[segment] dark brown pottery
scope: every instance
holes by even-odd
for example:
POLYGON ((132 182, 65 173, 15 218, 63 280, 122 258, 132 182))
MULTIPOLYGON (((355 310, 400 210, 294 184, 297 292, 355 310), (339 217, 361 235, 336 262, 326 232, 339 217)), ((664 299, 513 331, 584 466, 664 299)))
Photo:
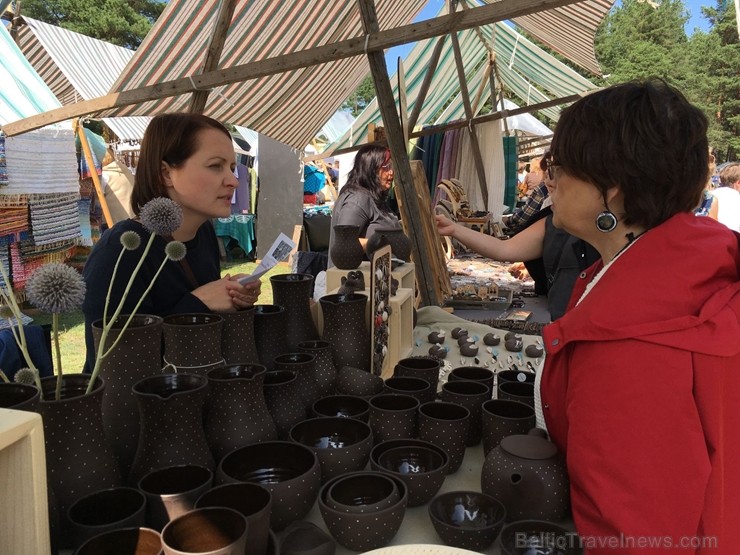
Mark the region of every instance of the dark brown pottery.
POLYGON ((205 376, 207 371, 224 363, 221 351, 221 337, 223 325, 223 318, 219 315, 211 313, 194 313, 190 314, 176 314, 165 317, 163 322, 164 348, 164 362, 174 367, 174 372, 185 372, 205 376))
POLYGON ((67 518, 70 525, 71 543, 76 549, 89 539, 101 533, 124 528, 137 528, 145 526, 145 512, 146 500, 144 495, 137 489, 125 487, 118 487, 94 492, 79 499, 69 507, 67 518))
POLYGON ((436 400, 436 389, 433 389, 429 382, 419 377, 405 376, 395 376, 385 380, 384 388, 385 392, 393 394, 403 394, 412 396, 419 400, 420 404, 436 400))
POLYGON ((423 505, 433 498, 442 486, 446 477, 449 458, 446 451, 429 442, 416 439, 403 439, 385 441, 375 446, 371 452, 370 459, 370 469, 389 473, 403 481, 408 489, 408 506, 412 507, 423 505), (386 451, 398 448, 402 452, 396 452, 393 458, 395 462, 383 461, 390 466, 381 466, 380 459, 386 451), (428 456, 426 449, 435 452, 438 456, 428 456))
POLYGON ((394 480, 390 475, 380 472, 365 472, 357 474, 350 473, 332 482, 333 486, 326 491, 325 500, 327 506, 337 511, 345 513, 367 513, 381 510, 398 502, 401 497, 401 493, 398 489, 394 480))
MULTIPOLYGON (((134 316, 122 337, 120 330, 128 319, 130 315, 121 315, 113 324, 106 341, 107 350, 117 340, 116 346, 101 363, 99 375, 105 380, 106 387, 102 402, 102 411, 104 428, 123 476, 128 476, 137 447, 140 425, 138 409, 132 386, 143 378, 162 372, 162 329, 163 319, 157 316, 140 314, 134 316)), ((98 348, 102 331, 102 319, 92 323, 92 330, 96 352, 98 348)))
POLYGON ((317 340, 313 341, 306 341, 299 343, 298 348, 300 352, 304 352, 315 356, 315 369, 313 375, 314 385, 318 398, 324 397, 334 392, 337 373, 337 369, 334 363, 331 343, 324 340, 317 340))
POLYGON ((481 414, 482 412, 481 406, 486 400, 490 399, 491 394, 490 390, 484 383, 467 380, 455 380, 444 384, 442 390, 441 397, 443 401, 455 403, 465 407, 470 411, 470 420, 466 442, 466 446, 473 446, 479 444, 481 440, 482 418, 481 414))
POLYGON ((262 485, 272 494, 273 502, 270 523, 273 530, 280 531, 293 521, 304 518, 314 504, 320 487, 321 475, 318 457, 312 448, 293 442, 274 441, 255 444, 238 449, 228 455, 221 461, 217 474, 217 483, 250 482, 262 485))
POLYGON ((0 408, 3 408, 33 412, 39 412, 40 394, 36 386, 16 383, 8 383, 0 382, 0 408))
POLYGON ((485 367, 469 366, 463 366, 452 369, 448 377, 448 381, 463 380, 469 380, 483 382, 490 390, 492 395, 494 391, 494 385, 495 373, 485 367))
POLYGON ((305 419, 306 415, 305 407, 301 398, 296 374, 292 372, 283 370, 266 372, 263 387, 264 395, 268 411, 276 427, 278 439, 287 439, 290 429, 297 423, 305 419))
POLYGON ((334 363, 340 369, 345 366, 351 366, 369 372, 370 368, 370 337, 366 315, 367 296, 359 293, 352 293, 347 295, 333 294, 321 297, 320 302, 324 325, 322 338, 332 344, 334 363))
POLYGON ((456 472, 462 464, 465 452, 467 434, 470 418, 470 411, 461 405, 445 402, 431 402, 423 404, 419 407, 418 422, 418 435, 420 439, 431 442, 445 450, 449 456, 448 474, 456 472))
POLYGON ((247 532, 247 520, 237 511, 223 507, 207 507, 193 510, 175 519, 166 525, 161 535, 165 555, 203 554, 212 555, 243 555, 245 551, 247 532))
POLYGON ((529 555, 535 553, 543 555, 581 555, 583 552, 581 540, 575 532, 571 532, 553 523, 535 520, 523 520, 504 525, 499 538, 499 545, 502 555, 529 555))
MULTIPOLYGON (((373 437, 375 445, 391 439, 408 438, 416 438, 418 408, 420 404, 418 399, 409 395, 397 394, 381 394, 370 398, 370 425, 373 432, 373 437)), ((424 385, 429 387, 425 381, 424 385)))
POLYGON ((560 457, 556 445, 544 438, 531 433, 527 435, 513 435, 503 438, 498 446, 491 450, 484 462, 481 475, 481 491, 498 499, 507 507, 507 521, 527 519, 538 519, 557 522, 567 517, 570 505, 568 477, 564 462, 560 457))
POLYGON ((138 488, 147 498, 146 521, 148 526, 159 531, 171 520, 193 509, 198 498, 212 487, 213 479, 213 473, 207 468, 194 465, 179 465, 154 470, 142 478, 138 484, 138 488))
POLYGON ((485 456, 506 436, 518 434, 525 434, 536 425, 536 418, 534 410, 530 405, 516 401, 495 399, 484 402, 482 406, 482 440, 485 456))
POLYGON ((204 427, 208 442, 215 459, 219 460, 234 449, 256 442, 277 439, 277 429, 268 410, 263 391, 264 378, 266 370, 264 366, 259 364, 241 364, 222 367, 210 370, 207 375, 209 383, 209 395, 205 413, 204 427))
POLYGON ((162 551, 160 534, 156 531, 146 528, 125 528, 102 533, 85 542, 73 555, 161 555, 162 551))
POLYGON ((280 546, 280 551, 281 555, 334 555, 336 550, 335 542, 331 536, 310 521, 295 521, 288 526, 283 535, 283 539, 280 546))
POLYGON ((350 477, 374 473, 364 471, 351 473, 336 477, 325 484, 321 489, 318 502, 320 512, 328 530, 340 545, 352 551, 363 552, 383 547, 391 541, 398 531, 403 521, 407 504, 408 494, 405 483, 395 476, 391 475, 400 494, 400 499, 392 505, 378 510, 361 513, 349 513, 338 511, 327 505, 327 493, 333 488, 335 481, 346 480, 350 477))
POLYGON ((203 425, 203 409, 208 387, 207 377, 200 375, 179 373, 177 374, 162 374, 143 379, 133 386, 133 390, 138 402, 141 420, 141 427, 137 449, 129 478, 129 484, 137 484, 141 478, 153 470, 176 465, 196 465, 211 469, 216 465, 210 450, 203 425))
POLYGON ((292 352, 282 354, 277 356, 274 361, 275 371, 288 371, 294 373, 296 377, 296 387, 304 409, 303 417, 306 417, 312 405, 319 397, 315 382, 315 355, 303 352, 292 352))
POLYGON ((359 396, 347 395, 329 395, 318 400, 313 404, 312 411, 312 417, 334 416, 350 418, 354 418, 365 422, 369 422, 369 405, 368 401, 359 396))
POLYGON ((286 312, 286 352, 297 352, 300 342, 320 339, 311 312, 310 303, 315 278, 310 274, 303 274, 292 273, 288 274, 281 274, 270 277, 273 293, 274 303, 285 308, 286 312))
POLYGON ((469 550, 482 551, 488 548, 498 536, 504 524, 506 513, 504 505, 496 499, 483 493, 472 491, 450 491, 436 497, 429 505, 429 515, 436 532, 445 544, 458 548, 469 550))
POLYGON ((400 376, 422 378, 430 384, 434 395, 436 395, 438 386, 440 365, 440 360, 430 357, 412 357, 399 360, 394 369, 394 376, 400 376))
POLYGON ((98 377, 90 394, 85 393, 90 378, 89 374, 67 374, 62 377, 61 399, 55 401, 56 377, 42 378, 42 399, 39 410, 43 419, 48 485, 54 496, 61 524, 63 545, 69 545, 67 511, 76 500, 95 491, 122 486, 123 482, 118 466, 104 432, 101 406, 105 383, 98 377))
POLYGON ((388 228, 376 229, 371 237, 378 235, 382 236, 390 244, 392 252, 392 256, 406 262, 410 260, 411 248, 411 244, 409 239, 400 227, 395 228, 388 228))
POLYGON ((336 268, 344 270, 350 270, 359 267, 364 258, 364 252, 359 240, 360 227, 356 225, 336 225, 332 227, 332 237, 329 255, 331 261, 336 268))
POLYGON ((503 382, 498 385, 497 392, 497 399, 510 400, 522 402, 527 404, 534 408, 534 386, 532 383, 510 382, 503 382))
POLYGON ((370 427, 367 423, 358 420, 338 417, 323 417, 306 420, 293 426, 289 435, 291 440, 314 449, 318 456, 321 468, 321 475, 323 484, 335 476, 349 472, 361 470, 366 466, 373 443, 373 438, 370 427))
POLYGON ((269 541, 269 526, 272 503, 272 496, 268 490, 257 484, 243 482, 245 483, 232 483, 218 486, 202 494, 195 504, 195 508, 210 507, 226 507, 239 511, 246 519, 248 524, 247 535, 247 543, 245 555, 266 555, 269 541))
POLYGON ((268 371, 275 370, 274 361, 275 357, 287 351, 286 335, 287 323, 287 313, 284 307, 276 305, 255 305, 254 326, 255 341, 260 364, 265 365, 268 371))
POLYGON ((383 391, 384 383, 381 377, 361 369, 350 366, 345 366, 340 369, 337 377, 336 388, 338 393, 349 395, 353 395, 368 398, 383 391))
POLYGON ((260 363, 256 347, 254 326, 255 308, 253 306, 235 312, 219 313, 223 320, 223 325, 221 339, 221 352, 226 365, 260 363))
POLYGON ((512 382, 529 383, 534 384, 535 380, 535 374, 532 372, 527 372, 520 370, 505 370, 496 373, 496 378, 497 386, 508 381, 512 382))

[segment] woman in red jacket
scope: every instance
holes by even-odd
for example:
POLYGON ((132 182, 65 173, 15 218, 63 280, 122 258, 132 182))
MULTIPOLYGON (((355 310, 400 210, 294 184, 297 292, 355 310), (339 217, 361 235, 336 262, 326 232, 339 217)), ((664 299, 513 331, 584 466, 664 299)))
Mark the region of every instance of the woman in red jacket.
POLYGON ((589 95, 563 111, 554 134, 547 166, 555 225, 595 246, 602 260, 580 275, 566 314, 543 331, 548 356, 539 386, 541 406, 550 436, 566 457, 570 478, 574 523, 589 553, 676 552, 736 553, 740 506, 740 237, 712 219, 693 217, 707 179, 707 118, 677 91, 659 80, 614 86, 589 95))

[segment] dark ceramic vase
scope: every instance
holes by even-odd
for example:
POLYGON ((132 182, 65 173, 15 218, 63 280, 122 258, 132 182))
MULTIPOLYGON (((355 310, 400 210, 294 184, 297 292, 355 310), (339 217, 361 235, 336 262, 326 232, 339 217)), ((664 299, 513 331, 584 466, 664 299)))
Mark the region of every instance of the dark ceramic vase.
POLYGON ((503 438, 512 435, 526 433, 536 425, 536 418, 534 409, 529 405, 517 401, 496 399, 484 402, 481 407, 482 413, 482 439, 485 456, 498 445, 503 438))
POLYGON ((298 347, 300 352, 304 352, 315 356, 314 384, 317 391, 318 398, 324 397, 333 394, 336 380, 337 369, 334 363, 331 343, 324 340, 318 340, 314 341, 306 341, 299 343, 298 347))
POLYGON ((124 528, 102 533, 90 539, 77 550, 73 555, 162 555, 160 534, 156 531, 146 528, 124 528))
POLYGON ((270 277, 270 282, 272 286, 274 303, 286 309, 286 320, 285 337, 287 352, 297 352, 299 343, 303 341, 318 340, 319 336, 311 312, 310 303, 314 281, 314 277, 310 274, 281 274, 270 277))
POLYGON ((405 377, 414 377, 423 379, 429 383, 432 388, 434 395, 436 395, 438 387, 440 365, 440 361, 431 357, 412 357, 399 360, 394 369, 394 376, 405 377))
POLYGON ((268 410, 263 390, 265 367, 258 364, 244 364, 216 368, 208 372, 209 392, 204 425, 208 443, 216 460, 220 459, 234 449, 257 442, 277 439, 277 429, 268 410))
POLYGON ((72 539, 72 544, 76 549, 89 539, 101 533, 123 528, 136 528, 143 527, 145 523, 145 512, 146 500, 143 494, 135 488, 119 487, 94 492, 77 500, 68 510, 68 520, 70 524, 70 535, 72 539))
POLYGON ((38 390, 35 386, 16 383, 8 383, 0 382, 0 408, 29 411, 30 412, 39 412, 40 395, 38 390))
POLYGON ((242 483, 230 483, 217 486, 201 495, 195 504, 195 508, 210 507, 226 507, 239 511, 246 519, 248 524, 247 537, 247 543, 245 555, 267 555, 269 539, 269 527, 272 502, 272 496, 268 490, 258 484, 244 482, 242 483))
POLYGON ((288 441, 276 441, 257 443, 234 451, 221 460, 217 473, 217 484, 247 482, 260 484, 270 492, 273 500, 270 527, 276 532, 280 531, 293 521, 303 519, 314 505, 320 487, 321 473, 318 457, 312 449, 304 445, 288 441))
POLYGON ((482 415, 481 405, 490 398, 490 390, 484 383, 466 380, 455 380, 457 381, 448 382, 443 385, 441 396, 442 401, 455 403, 465 407, 470 411, 470 422, 466 442, 466 446, 473 446, 480 443, 482 434, 482 415))
MULTIPOLYGON (((121 337, 116 346, 101 363, 100 376, 105 380, 106 386, 102 402, 103 423, 105 431, 121 470, 122 476, 127 476, 130 470, 138 441, 139 429, 139 414, 132 386, 142 379, 160 373, 162 366, 162 318, 154 315, 135 315, 122 337, 120 331, 128 319, 129 315, 122 315, 114 322, 106 340, 106 349, 121 337)), ((96 352, 98 348, 102 331, 102 319, 92 324, 92 330, 96 352)))
POLYGON ((349 270, 358 268, 364 258, 364 252, 362 246, 359 241, 359 234, 360 230, 359 226, 351 225, 335 225, 332 229, 332 239, 329 257, 336 268, 343 270, 349 270))
POLYGON ((123 485, 121 474, 103 428, 101 406, 105 383, 98 377, 90 394, 84 395, 91 376, 84 374, 67 374, 62 377, 61 399, 55 401, 56 377, 42 378, 42 399, 39 410, 43 418, 48 484, 55 498, 62 529, 62 545, 68 545, 70 540, 67 512, 71 505, 86 494, 123 485))
POLYGON ((254 323, 255 315, 255 307, 250 307, 239 311, 219 314, 223 319, 223 324, 221 340, 221 353, 227 365, 236 364, 248 364, 259 363, 255 339, 254 323))
POLYGON ((159 532, 171 520, 186 513, 194 508, 197 500, 206 492, 212 488, 214 476, 212 470, 196 465, 175 465, 154 470, 143 477, 138 484, 138 489, 146 496, 146 524, 159 532))
POLYGON ((193 313, 191 314, 177 314, 165 317, 163 322, 164 348, 164 362, 172 367, 174 372, 183 372, 205 376, 208 370, 224 364, 221 349, 221 339, 223 324, 223 319, 219 314, 193 313))
POLYGON ((534 433, 524 435, 510 435, 501 440, 500 444, 489 452, 484 462, 481 474, 481 491, 501 501, 506 507, 508 522, 519 520, 533 519, 558 522, 567 517, 570 505, 569 482, 565 464, 553 443, 534 433))
POLYGON ((138 445, 129 478, 130 484, 137 484, 142 477, 153 470, 170 466, 190 464, 213 469, 215 462, 209 448, 203 425, 203 409, 208 387, 207 377, 195 374, 162 374, 141 380, 133 388, 139 408, 141 423, 138 445))
POLYGON ((288 351, 286 341, 287 313, 284 307, 276 305, 255 305, 254 326, 255 343, 260 364, 264 365, 268 371, 275 370, 274 361, 275 357, 288 351))
POLYGON ((320 301, 324 324, 323 339, 331 343, 336 367, 350 366, 370 372, 370 335, 367 327, 366 312, 367 296, 363 294, 352 293, 347 295, 333 294, 323 296, 320 301))
POLYGON ((443 402, 430 402, 419 406, 418 425, 418 438, 433 443, 446 451, 449 456, 449 465, 447 470, 449 474, 456 472, 461 466, 465 453, 467 433, 469 426, 470 412, 467 408, 453 403, 443 402))
POLYGON ((411 253, 411 244, 409 239, 400 227, 398 228, 392 228, 376 229, 373 235, 373 237, 377 235, 384 237, 388 244, 390 244, 392 252, 392 256, 404 261, 409 261, 411 253))
POLYGON ((265 400, 270 414, 277 430, 277 438, 286 440, 292 426, 306 418, 306 410, 298 387, 299 383, 295 372, 284 371, 273 371, 265 373, 263 388, 265 400))
POLYGON ((315 379, 315 356, 311 354, 302 352, 300 353, 287 353, 279 355, 275 358, 275 371, 285 371, 294 373, 296 376, 296 386, 302 403, 304 408, 304 418, 306 417, 312 405, 319 397, 316 386, 315 379))
POLYGON ((370 398, 370 424, 373 434, 374 441, 376 445, 384 441, 395 439, 416 437, 417 425, 417 414, 420 404, 417 398, 409 395, 399 394, 381 394, 370 398))
POLYGON ((368 399, 374 395, 381 393, 384 387, 384 383, 381 377, 366 371, 350 366, 344 366, 338 371, 336 386, 337 393, 358 396, 368 399))

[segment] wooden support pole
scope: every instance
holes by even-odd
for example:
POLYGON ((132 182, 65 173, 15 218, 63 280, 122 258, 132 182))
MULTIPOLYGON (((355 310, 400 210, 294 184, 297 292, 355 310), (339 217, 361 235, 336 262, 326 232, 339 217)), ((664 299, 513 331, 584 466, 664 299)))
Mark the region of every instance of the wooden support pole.
POLYGON ((194 89, 210 89, 220 86, 285 72, 377 51, 381 52, 390 47, 426 39, 538 12, 557 7, 579 3, 586 0, 499 0, 499 1, 447 15, 317 47, 209 72, 201 75, 176 79, 125 91, 114 92, 98 98, 82 101, 4 125, 3 130, 9 137, 61 121, 84 115, 193 92, 194 89))
MULTIPOLYGON (((382 51, 368 52, 368 59, 377 94, 378 104, 382 117, 388 143, 393 159, 396 176, 396 186, 407 192, 413 192, 413 177, 407 153, 407 145, 404 141, 403 134, 382 51)), ((429 215, 421 211, 418 200, 414 194, 406 194, 407 201, 402 207, 402 219, 407 229, 412 248, 412 257, 416 264, 416 276, 422 305, 441 305, 443 301, 438 295, 431 269, 425 262, 431 259, 428 245, 424 241, 421 218, 429 218, 429 215)), ((379 28, 374 0, 358 0, 363 25, 366 34, 378 32, 379 28)))
POLYGON ((99 177, 96 172, 94 159, 81 121, 78 118, 74 123, 74 129, 79 138, 83 153, 87 164, 90 171, 92 180, 101 205, 105 221, 108 227, 112 227, 114 222, 105 198, 103 188, 99 177))
MULTIPOLYGON (((202 73, 207 73, 217 69, 226 39, 236 5, 236 0, 221 0, 214 30, 211 36, 203 67, 202 73)), ((199 89, 194 91, 191 100, 190 113, 203 113, 210 91, 199 89)))

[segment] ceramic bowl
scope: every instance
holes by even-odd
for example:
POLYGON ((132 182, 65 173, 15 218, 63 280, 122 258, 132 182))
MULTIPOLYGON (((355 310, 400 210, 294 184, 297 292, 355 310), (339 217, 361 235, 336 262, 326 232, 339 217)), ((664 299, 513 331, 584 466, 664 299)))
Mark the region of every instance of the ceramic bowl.
POLYGON ((320 399, 315 402, 312 407, 312 414, 316 417, 340 417, 353 418, 367 423, 369 419, 369 405, 368 401, 359 396, 347 395, 331 395, 320 399))
POLYGON ((330 507, 327 503, 327 495, 337 481, 344 481, 351 477, 377 473, 364 471, 360 471, 333 478, 322 487, 318 500, 319 510, 329 532, 341 546, 356 552, 363 552, 383 547, 391 541, 398 531, 403 521, 407 504, 407 489, 405 483, 394 476, 390 476, 394 483, 400 495, 400 499, 392 505, 378 510, 365 513, 347 513, 338 511, 330 507))
POLYGON ((434 497, 441 487, 446 477, 449 460, 448 454, 441 448, 427 441, 412 439, 396 439, 382 442, 373 448, 370 455, 370 469, 388 473, 404 482, 408 490, 408 505, 412 507, 425 504, 434 497), (417 452, 421 457, 421 449, 429 449, 441 456, 442 462, 438 467, 431 465, 427 467, 404 467, 400 466, 395 469, 387 468, 381 464, 380 459, 385 452, 395 448, 405 450, 410 460, 417 452))
POLYGON ((505 506, 493 497, 476 491, 451 491, 435 497, 429 505, 429 515, 436 532, 445 544, 455 547, 472 550, 485 550, 493 543, 503 527, 506 514, 505 506))
POLYGON ((444 464, 444 457, 439 451, 429 448, 419 446, 411 448, 407 446, 391 448, 382 453, 378 458, 379 465, 384 469, 402 474, 419 473, 428 472, 440 467, 444 464))
POLYGON ((162 555, 162 549, 161 538, 159 532, 148 528, 121 528, 99 534, 90 539, 74 552, 74 555, 120 555, 125 552, 137 555, 162 555))
POLYGON ((332 487, 327 490, 325 498, 326 504, 334 510, 345 513, 365 513, 378 511, 393 505, 400 500, 400 493, 393 478, 388 474, 377 472, 373 473, 369 472, 356 475, 349 475, 340 477, 341 479, 334 480, 332 487))
POLYGON ((337 374, 336 385, 335 385, 337 393, 348 395, 353 395, 368 398, 382 391, 384 382, 382 378, 367 371, 349 366, 343 366, 337 374))
POLYGON ((271 492, 273 501, 270 526, 273 530, 280 531, 293 521, 304 518, 315 502, 321 484, 321 473, 318 455, 309 447, 295 442, 279 441, 268 441, 254 444, 237 449, 224 457, 218 466, 216 484, 239 482, 250 482, 260 484, 271 492))
POLYGON ((323 417, 306 420, 297 424, 290 429, 289 436, 292 441, 305 445, 313 449, 317 453, 321 468, 321 476, 324 483, 330 479, 341 474, 352 471, 362 470, 368 461, 373 442, 371 429, 367 423, 354 419, 339 417, 323 417))
POLYGON ((533 553, 540 555, 580 555, 583 551, 578 535, 550 522, 533 520, 525 520, 513 522, 503 527, 499 539, 501 553, 507 555, 527 555, 533 553))

